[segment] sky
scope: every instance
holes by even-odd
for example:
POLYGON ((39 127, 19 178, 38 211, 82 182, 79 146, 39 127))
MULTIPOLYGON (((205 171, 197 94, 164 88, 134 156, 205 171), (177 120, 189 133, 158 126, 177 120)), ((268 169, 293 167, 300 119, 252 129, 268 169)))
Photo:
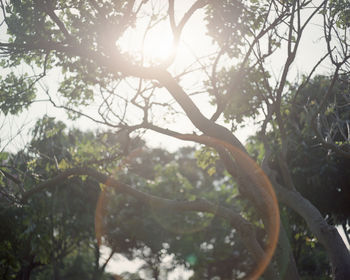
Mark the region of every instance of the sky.
MULTIPOLYGON (((1 137, 0 150, 6 145, 6 150, 14 151, 23 147, 30 138, 28 130, 35 122, 39 118, 46 114, 54 116, 68 124, 83 129, 98 129, 102 127, 83 117, 73 122, 67 119, 67 115, 63 110, 55 108, 47 102, 37 102, 21 114, 15 117, 0 115, 1 137), (17 130, 23 127, 24 133, 17 136, 17 130), (7 145, 9 138, 11 143, 7 145)), ((172 73, 178 73, 196 57, 200 57, 214 51, 215 49, 206 33, 204 22, 204 12, 200 11, 194 14, 183 30, 182 39, 179 46, 177 58, 174 64, 170 69, 172 73)), ((324 53, 325 47, 320 39, 324 35, 315 20, 308 28, 300 46, 302 51, 298 53, 291 72, 290 80, 294 80, 297 76, 310 70, 320 56, 324 53)), ((145 41, 144 54, 150 60, 158 60, 166 57, 171 46, 170 27, 167 21, 151 30, 145 41)), ((134 52, 140 52, 143 32, 147 24, 146 19, 140 21, 135 29, 126 32, 120 43, 122 49, 134 52)), ((190 144, 157 133, 148 131, 144 136, 151 147, 161 147, 174 152, 178 147, 190 144)), ((56 68, 42 81, 41 85, 50 89, 50 94, 55 96, 58 86, 57 81, 63 79, 60 73, 56 68)), ((284 64, 286 50, 282 48, 268 61, 275 76, 278 77, 284 64)), ((177 116, 171 125, 160 121, 164 125, 175 130, 192 132, 193 127, 186 117, 177 116)), ((192 74, 182 84, 189 92, 199 86, 204 77, 199 74, 192 74)), ((251 122, 244 128, 238 129, 236 136, 243 142, 257 130, 258 126, 251 122)), ((202 97, 194 98, 203 114, 209 117, 216 108, 208 104, 207 99, 202 97)), ((177 22, 194 1, 175 1, 175 14, 177 22)), ((153 9, 166 9, 166 1, 156 0, 153 9)), ((166 91, 161 99, 165 102, 172 99, 166 91)), ((92 114, 96 113, 96 106, 84 109, 92 114)), ((5 37, 5 31, 3 26, 0 30, 0 40, 5 37)), ((38 100, 47 98, 42 90, 38 96, 38 100)), ((320 67, 319 72, 323 73, 328 71, 327 67, 320 67)), ((144 14, 150 13, 150 4, 144 14)), ((136 109, 134 115, 140 114, 136 109)), ((221 118, 220 123, 225 125, 221 118)))
MULTIPOLYGON (((58 109, 46 102, 36 102, 30 108, 18 116, 13 117, 0 115, 1 137, 0 150, 6 145, 6 149, 14 151, 23 147, 30 138, 28 130, 37 120, 45 114, 56 117, 56 119, 61 120, 68 124, 83 129, 101 129, 101 126, 83 117, 78 120, 72 121, 68 120, 66 114, 62 109, 58 109), (23 127, 24 132, 16 137, 18 130, 23 127), (16 136, 8 146, 6 141, 11 139, 16 136)), ((200 11, 194 14, 184 29, 176 60, 170 71, 175 74, 181 72, 184 66, 192 62, 197 57, 201 57, 216 50, 206 32, 204 22, 204 12, 200 11)), ((317 22, 313 22, 308 28, 299 48, 303 50, 297 54, 290 77, 291 81, 301 74, 309 71, 324 52, 325 47, 320 39, 323 35, 322 30, 317 26, 317 22)), ((171 43, 170 28, 168 22, 163 22, 150 31, 145 41, 144 54, 147 60, 159 60, 166 57, 170 50, 171 43)), ((143 32, 148 22, 144 19, 139 22, 135 29, 126 32, 120 43, 121 48, 130 52, 140 52, 143 32)), ((190 144, 148 130, 144 136, 151 147, 161 147, 174 152, 178 147, 190 144)), ((190 134, 194 128, 187 118, 177 115, 175 120, 170 118, 171 125, 158 119, 161 124, 178 131, 187 130, 190 134)), ((52 71, 40 84, 44 87, 48 87, 51 95, 55 96, 58 86, 57 82, 63 78, 58 69, 52 71)), ((286 50, 282 48, 268 61, 275 76, 279 76, 285 61, 281 58, 285 57, 286 50)), ((181 84, 190 92, 200 85, 204 76, 194 73, 181 84)), ((244 128, 237 129, 236 136, 243 142, 259 128, 252 121, 244 128)), ((193 99, 197 102, 202 113, 209 118, 216 108, 208 104, 208 99, 202 97, 193 99)), ((175 1, 175 15, 177 22, 194 1, 175 1)), ((153 9, 166 9, 166 1, 156 0, 153 9)), ((95 115, 97 105, 83 110, 95 115)), ((163 97, 158 97, 164 102, 172 99, 166 91, 163 97)), ((42 89, 37 98, 39 100, 46 99, 42 89)), ((5 29, 0 28, 0 39, 4 38, 5 29)), ((320 67, 319 72, 323 73, 328 71, 327 67, 320 67)), ((134 115, 140 115, 136 108, 134 115)), ((225 126, 223 119, 218 121, 225 126)), ((145 15, 151 11, 145 10, 145 15)), ((131 91, 126 87, 124 91, 131 91)))
MULTIPOLYGON (((0 150, 5 144, 7 150, 14 151, 21 149, 27 142, 31 138, 28 129, 34 125, 36 121, 45 114, 56 117, 57 120, 61 120, 70 126, 77 127, 84 129, 101 129, 101 125, 95 123, 83 117, 74 121, 67 120, 67 114, 61 109, 57 109, 47 102, 36 102, 31 105, 30 108, 18 116, 6 116, 0 115, 4 120, 4 125, 1 131, 1 137, 0 150), (18 130, 23 128, 23 133, 17 135, 18 130), (7 140, 11 140, 7 146, 7 140)), ((177 73, 181 71, 185 65, 192 62, 194 58, 193 50, 201 50, 196 52, 196 56, 206 55, 212 48, 211 42, 209 37, 205 35, 205 29, 203 25, 203 12, 194 14, 188 25, 192 28, 185 27, 176 62, 172 67, 172 72, 177 73)), ((152 30, 146 40, 144 55, 151 60, 158 60, 164 58, 168 54, 172 39, 169 35, 170 28, 168 22, 164 22, 152 30)), ((129 29, 121 40, 120 44, 123 50, 135 53, 141 51, 141 42, 144 28, 147 24, 146 20, 141 20, 136 28, 132 30, 129 29)), ((144 137, 151 147, 161 147, 175 152, 178 147, 190 144, 157 133, 147 131, 144 137)), ((40 86, 49 88, 50 94, 55 97, 58 86, 58 81, 62 79, 62 75, 58 69, 52 71, 41 81, 40 86)), ((181 131, 185 128, 188 132, 192 132, 192 126, 187 118, 179 116, 172 125, 173 129, 181 131)), ((175 12, 178 21, 194 1, 176 1, 175 12)), ((204 114, 208 116, 215 108, 206 104, 201 104, 201 109, 204 114)), ((154 9, 167 9, 164 5, 165 1, 154 1, 154 9)), ((85 109, 84 112, 88 112, 92 115, 96 115, 96 105, 85 109)), ((37 99, 42 100, 47 98, 43 90, 39 86, 39 92, 37 99)), ((160 98, 164 103, 171 99, 169 94, 165 91, 164 98, 160 98)), ((4 27, 0 31, 0 39, 6 37, 4 27)), ((190 89, 195 83, 191 81, 184 84, 190 89)), ((245 132, 240 132, 243 141, 245 137, 245 132)), ((139 115, 140 112, 135 109, 133 115, 139 115)), ((125 88, 125 92, 130 91, 130 88, 125 88)), ((196 79, 201 80, 202 76, 196 79)), ((146 15, 150 11, 145 11, 146 15)), ((167 125, 164 121, 163 124, 167 125)))

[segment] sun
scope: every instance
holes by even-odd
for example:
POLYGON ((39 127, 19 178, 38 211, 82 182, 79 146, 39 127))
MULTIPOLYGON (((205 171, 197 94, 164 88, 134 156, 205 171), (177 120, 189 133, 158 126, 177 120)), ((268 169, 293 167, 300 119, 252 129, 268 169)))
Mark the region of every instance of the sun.
POLYGON ((166 31, 162 28, 163 29, 154 30, 150 31, 145 38, 142 51, 145 61, 150 63, 161 62, 165 60, 173 54, 174 48, 173 43, 173 39, 170 32, 166 31))

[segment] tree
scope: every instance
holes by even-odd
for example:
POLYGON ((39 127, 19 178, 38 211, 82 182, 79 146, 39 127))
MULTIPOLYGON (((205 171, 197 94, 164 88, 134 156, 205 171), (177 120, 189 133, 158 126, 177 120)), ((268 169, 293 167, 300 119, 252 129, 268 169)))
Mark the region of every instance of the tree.
MULTIPOLYGON (((113 254, 114 250, 130 259, 139 258, 145 262, 139 271, 146 274, 145 279, 152 278, 167 279, 166 275, 178 265, 183 264, 194 272, 193 279, 209 279, 216 277, 223 279, 237 278, 243 271, 249 271, 251 266, 250 257, 236 233, 227 223, 213 216, 208 216, 201 220, 192 215, 182 214, 153 212, 146 206, 141 207, 136 199, 123 197, 109 193, 105 206, 103 238, 111 249, 110 258, 113 254)), ((91 183, 80 184, 73 178, 56 186, 52 193, 49 189, 44 196, 35 196, 23 210, 17 205, 9 205, 3 201, 2 210, 2 223, 8 226, 1 236, 3 244, 14 248, 1 248, 0 253, 3 266, 2 278, 11 279, 11 271, 16 271, 16 265, 11 264, 10 260, 25 264, 27 259, 26 255, 31 254, 33 260, 29 264, 28 276, 32 279, 45 279, 59 276, 71 279, 78 277, 97 279, 104 276, 103 271, 106 261, 103 266, 95 263, 100 260, 100 252, 92 232, 93 212, 96 202, 97 193, 88 191, 91 183), (52 253, 61 251, 61 244, 70 244, 68 249, 56 255, 53 262, 52 253), (52 226, 56 234, 52 236, 53 229, 46 224, 49 219, 53 220, 52 226), (48 205, 41 202, 48 200, 48 205), (22 213, 20 219, 17 213, 22 213), (23 246, 27 243, 33 246, 23 246), (18 221, 14 225, 11 221, 18 221)), ((117 176, 125 176, 124 180, 132 183, 140 190, 164 197, 175 197, 180 200, 193 197, 204 197, 220 205, 241 207, 233 182, 224 173, 224 168, 218 163, 208 163, 207 150, 197 151, 193 148, 183 148, 173 154, 159 149, 149 149, 140 141, 142 147, 127 165, 137 176, 124 173, 117 176), (203 168, 197 167, 195 156, 203 168), (180 181, 182 186, 179 193, 178 186, 180 181)), ((110 148, 116 139, 107 141, 109 145, 104 145, 106 133, 95 137, 90 133, 82 133, 75 129, 67 132, 62 122, 54 123, 52 119, 46 117, 33 128, 34 138, 27 150, 11 156, 6 164, 21 170, 23 174, 50 177, 50 167, 74 164, 78 155, 88 158, 97 154, 90 148, 102 146, 110 148)), ((291 240, 301 275, 316 279, 323 277, 328 269, 325 255, 303 224, 292 216, 287 218, 293 230, 291 240)), ((123 274, 123 279, 130 279, 133 275, 123 274)), ((112 168, 119 163, 113 161, 108 164, 112 168)), ((21 268, 17 274, 23 273, 21 268)), ((143 278, 138 274, 137 279, 143 278)), ((9 186, 2 186, 8 190, 9 186)))
MULTIPOLYGON (((223 279, 236 278, 239 273, 250 271, 253 261, 234 230, 225 221, 212 215, 206 215, 202 213, 175 213, 170 210, 159 212, 151 206, 142 205, 134 198, 127 198, 118 196, 118 192, 112 192, 104 202, 107 208, 104 212, 109 214, 105 215, 106 222, 105 226, 107 245, 111 247, 116 247, 118 252, 123 254, 129 258, 138 258, 144 260, 145 264, 140 270, 150 274, 144 279, 166 279, 166 274, 181 264, 194 271, 193 279, 209 279, 216 277, 223 279), (163 261, 166 257, 168 259, 165 265, 163 261)), ((223 174, 224 168, 218 164, 211 166, 204 170, 196 166, 195 149, 190 147, 181 149, 173 154, 157 149, 146 149, 131 161, 128 169, 139 175, 135 177, 127 174, 123 181, 133 182, 137 189, 155 195, 174 198, 178 201, 192 200, 199 197, 212 201, 217 205, 234 206, 239 209, 239 204, 235 194, 235 187, 227 176, 223 174), (207 173, 215 166, 216 173, 211 176, 207 173), (148 171, 148 166, 151 162, 155 170, 148 171), (214 186, 222 191, 218 192, 212 187, 214 186), (179 181, 182 185, 179 190, 179 181)), ((198 159, 202 161, 205 153, 197 153, 198 159)))
MULTIPOLYGON (((8 70, 7 77, 1 81, 3 113, 16 113, 34 102, 36 87, 52 68, 59 68, 63 74, 58 91, 65 102, 60 104, 46 88, 47 100, 55 106, 67 110, 71 117, 85 117, 115 131, 127 140, 130 133, 144 129, 150 130, 183 140, 192 141, 215 149, 216 153, 209 152, 206 159, 213 160, 218 156, 238 186, 242 200, 255 209, 251 215, 243 215, 231 207, 215 206, 210 201, 201 199, 185 201, 171 200, 142 192, 102 172, 98 164, 88 168, 81 161, 78 167, 69 166, 47 181, 23 193, 21 203, 59 181, 72 176, 87 176, 113 187, 120 193, 126 194, 154 207, 155 211, 192 212, 209 212, 227 220, 237 231, 256 264, 266 264, 271 251, 271 240, 276 236, 279 220, 270 218, 279 214, 270 189, 261 189, 262 181, 269 185, 264 176, 252 162, 245 147, 234 135, 235 129, 248 118, 254 118, 262 125, 257 135, 263 145, 264 159, 259 163, 271 182, 281 205, 289 207, 304 219, 309 229, 324 248, 330 261, 334 279, 350 279, 350 258, 348 250, 334 226, 328 223, 319 210, 299 191, 287 153, 294 144, 289 136, 289 127, 298 108, 303 104, 297 103, 301 90, 307 86, 317 67, 327 59, 330 70, 330 82, 306 120, 324 149, 349 158, 348 143, 349 132, 342 128, 343 135, 328 133, 323 121, 327 118, 327 108, 332 104, 336 89, 335 84, 348 74, 349 58, 348 34, 350 7, 346 0, 310 1, 225 1, 195 1, 179 21, 174 0, 168 0, 166 11, 158 11, 151 1, 45 1, 28 1, 0 1, 8 36, 0 44, 3 68, 8 70), (122 49, 122 38, 151 12, 145 35, 160 21, 167 20, 170 24, 169 31, 173 39, 173 52, 161 62, 147 59, 144 54, 129 53, 122 49), (207 31, 217 52, 202 59, 197 57, 195 63, 181 73, 172 68, 178 55, 177 50, 183 30, 191 27, 189 20, 196 13, 204 10, 207 31), (323 24, 325 54, 297 85, 298 89, 289 81, 293 62, 300 51, 299 47, 307 29, 318 18, 323 24), (167 129, 158 119, 162 112, 169 112, 178 118, 183 112, 193 126, 193 134, 167 129), (279 48, 284 54, 281 74, 273 80, 273 70, 269 66, 269 59, 275 55, 280 57, 279 48), (186 78, 191 75, 204 81, 194 90, 186 90, 186 78), (201 105, 204 99, 216 108, 211 116, 204 115, 201 105), (82 107, 99 101, 98 111, 91 114, 82 107), (258 238, 254 221, 259 221, 264 233, 258 238), (172 101, 163 102, 164 88, 171 95, 172 101), (221 116, 231 126, 231 130, 219 121, 221 116), (30 76, 25 71, 30 69, 39 74, 30 76), (130 88, 125 92, 129 81, 137 85, 130 88), (203 98, 190 97, 197 93, 202 93, 203 98), (295 97, 290 98, 290 90, 295 90, 295 97)), ((269 279, 299 279, 285 227, 281 226, 277 254, 284 254, 284 258, 275 258, 263 274, 269 279), (280 259, 289 259, 284 274, 275 267, 281 267, 280 259)), ((331 123, 342 125, 346 120, 330 118, 331 123)))
MULTIPOLYGON (((3 246, 0 251, 2 266, 0 271, 3 279, 27 279, 68 278, 83 277, 87 279, 99 279, 105 276, 104 269, 115 251, 131 259, 138 257, 146 263, 139 269, 150 278, 162 279, 179 264, 184 264, 195 271, 194 277, 201 279, 215 276, 224 279, 231 279, 235 271, 249 271, 249 255, 242 256, 247 252, 228 224, 212 216, 199 219, 197 215, 186 214, 176 215, 176 213, 157 213, 132 198, 126 199, 110 192, 106 201, 104 199, 103 234, 100 235, 111 249, 111 253, 103 265, 99 265, 101 253, 94 238, 93 225, 98 186, 86 178, 84 180, 74 177, 30 199, 25 207, 4 198, 1 207, 1 221, 8 226, 1 234, 3 246), (161 263, 165 257, 172 259, 167 264, 161 263)), ((128 164, 130 169, 139 176, 132 176, 119 171, 117 176, 125 176, 124 180, 137 185, 138 189, 166 197, 175 197, 180 200, 198 197, 210 199, 221 205, 231 206, 235 203, 234 192, 228 177, 223 174, 224 166, 207 164, 207 151, 198 152, 193 148, 183 148, 173 154, 160 149, 148 149, 142 141, 134 141, 133 147, 142 146, 128 164), (206 170, 197 167, 195 153, 202 167, 206 166, 206 170), (211 188, 215 185, 226 192, 217 192, 211 188), (183 183, 179 193, 177 186, 179 182, 183 183), (155 167, 150 169, 149 162, 155 167), (212 168, 217 169, 213 175, 212 168)), ((67 131, 63 122, 54 122, 52 118, 44 117, 33 129, 33 137, 27 149, 7 156, 7 164, 1 168, 8 176, 15 168, 23 177, 15 182, 6 176, 2 186, 9 195, 16 182, 25 181, 29 186, 32 182, 30 176, 50 177, 53 170, 82 161, 80 157, 84 157, 86 162, 91 155, 95 157, 104 152, 112 153, 111 147, 120 145, 113 135, 100 133, 96 137, 90 132, 83 133, 76 129, 67 131), (96 151, 93 147, 99 147, 96 151)), ((104 167, 113 170, 120 157, 108 157, 112 160, 104 167)), ((125 274, 128 280, 130 275, 125 274)))
MULTIPOLYGON (((0 203, 0 220, 5 226, 0 230, 1 241, 0 260, 1 258, 0 274, 2 279, 62 279, 74 279, 78 276, 87 279, 105 279, 104 269, 109 260, 100 263, 100 253, 95 251, 98 246, 95 237, 94 225, 95 207, 100 188, 95 180, 88 178, 84 179, 73 177, 29 199, 25 205, 14 202, 15 197, 7 196, 1 196, 0 203)), ((58 167, 75 160, 72 148, 80 150, 94 139, 93 133, 82 133, 77 130, 71 131, 68 136, 65 131, 65 125, 61 122, 54 122, 53 118, 45 117, 33 127, 33 137, 27 149, 19 151, 15 154, 7 154, 6 163, 1 165, 1 172, 6 175, 1 180, 2 194, 11 194, 13 189, 20 187, 28 189, 35 187, 37 179, 49 178, 55 174, 58 167)), ((85 154, 81 152, 79 156, 88 156, 86 147, 85 154)), ((109 145, 109 152, 113 146, 109 145)))
POLYGON ((290 133, 293 142, 297 142, 300 135, 304 141, 303 145, 295 145, 290 147, 288 153, 288 163, 291 168, 294 181, 298 183, 299 189, 305 197, 315 204, 324 216, 328 216, 329 220, 334 219, 333 223, 339 224, 346 223, 349 211, 348 205, 345 201, 349 196, 349 173, 347 172, 349 164, 349 159, 346 154, 332 152, 332 150, 325 149, 315 140, 318 135, 322 135, 328 143, 341 145, 345 152, 348 148, 347 136, 348 132, 349 114, 348 94, 349 82, 348 77, 344 76, 339 79, 334 85, 334 96, 329 100, 324 114, 319 116, 317 122, 317 129, 309 125, 308 116, 312 116, 317 106, 322 100, 322 96, 329 86, 331 82, 330 78, 322 76, 317 76, 303 88, 295 99, 296 103, 293 114, 290 118, 293 119, 288 130, 293 130, 297 133, 290 133), (302 159, 306 157, 308 160, 306 168, 300 169, 302 159), (318 174, 318 178, 315 178, 315 170, 319 170, 318 174), (306 108, 305 104, 310 104, 306 108))

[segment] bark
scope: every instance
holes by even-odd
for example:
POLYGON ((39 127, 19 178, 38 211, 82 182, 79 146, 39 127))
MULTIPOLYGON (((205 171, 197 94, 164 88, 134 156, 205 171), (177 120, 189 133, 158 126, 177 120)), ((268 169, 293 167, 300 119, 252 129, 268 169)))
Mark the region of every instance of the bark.
POLYGON ((16 280, 29 280, 30 278, 31 270, 29 266, 26 266, 22 268, 21 269, 17 275, 16 278, 16 280))
POLYGON ((276 261, 279 267, 279 271, 281 276, 281 279, 286 280, 300 280, 300 278, 296 265, 295 259, 293 255, 289 240, 283 224, 281 222, 279 241, 278 245, 277 245, 275 257, 276 257, 276 261))
POLYGON ((328 224, 315 206, 298 192, 293 190, 282 189, 279 185, 276 189, 278 196, 280 200, 295 211, 304 218, 309 228, 322 245, 323 245, 327 252, 332 266, 332 271, 334 279, 341 280, 350 279, 350 254, 344 242, 336 228, 328 224))
POLYGON ((31 275, 31 273, 33 270, 35 268, 41 265, 39 262, 34 262, 34 256, 29 256, 28 261, 28 263, 26 263, 22 264, 22 266, 20 270, 17 274, 16 276, 16 280, 29 280, 31 275))

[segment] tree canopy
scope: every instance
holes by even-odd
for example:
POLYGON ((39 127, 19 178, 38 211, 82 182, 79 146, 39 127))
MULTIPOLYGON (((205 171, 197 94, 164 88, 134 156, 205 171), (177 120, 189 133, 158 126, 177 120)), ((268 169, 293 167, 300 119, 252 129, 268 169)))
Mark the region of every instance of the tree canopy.
MULTIPOLYGON (((78 277, 73 271, 79 271, 88 278, 108 277, 104 270, 116 251, 130 258, 140 257, 146 262, 142 272, 149 278, 160 279, 180 264, 194 271, 192 279, 329 279, 350 279, 350 257, 348 249, 335 226, 341 224, 347 235, 349 226, 349 164, 350 156, 349 49, 350 4, 343 0, 309 1, 305 0, 269 1, 250 0, 184 1, 161 1, 1 0, 1 29, 5 34, 0 39, 1 68, 0 97, 1 116, 16 115, 40 102, 45 102, 66 112, 71 121, 84 118, 98 125, 99 132, 85 132, 77 129, 67 130, 65 124, 45 115, 32 129, 33 136, 27 147, 15 153, 1 152, 1 218, 8 229, 1 232, 4 237, 0 249, 2 274, 11 279, 78 277), (183 141, 196 142, 196 148, 184 148, 173 154, 160 149, 149 149, 140 136, 147 130, 183 141), (324 51, 305 72, 297 75, 293 65, 303 55, 306 37, 315 30, 320 34, 317 45, 324 51), (194 38, 201 32, 210 43, 186 48, 182 38, 187 31, 194 38), (253 122, 258 128, 244 145, 236 136, 238 129, 253 122), (102 243, 112 252, 105 262, 100 261, 102 243), (167 36, 172 39, 165 56, 158 53, 167 36), (140 47, 135 49, 127 42, 135 35, 140 39, 131 43, 140 47), (150 54, 144 49, 149 40, 154 51, 150 54), (163 258, 171 258, 169 266, 162 266, 163 258)), ((126 279, 141 276, 125 274, 126 279)))

